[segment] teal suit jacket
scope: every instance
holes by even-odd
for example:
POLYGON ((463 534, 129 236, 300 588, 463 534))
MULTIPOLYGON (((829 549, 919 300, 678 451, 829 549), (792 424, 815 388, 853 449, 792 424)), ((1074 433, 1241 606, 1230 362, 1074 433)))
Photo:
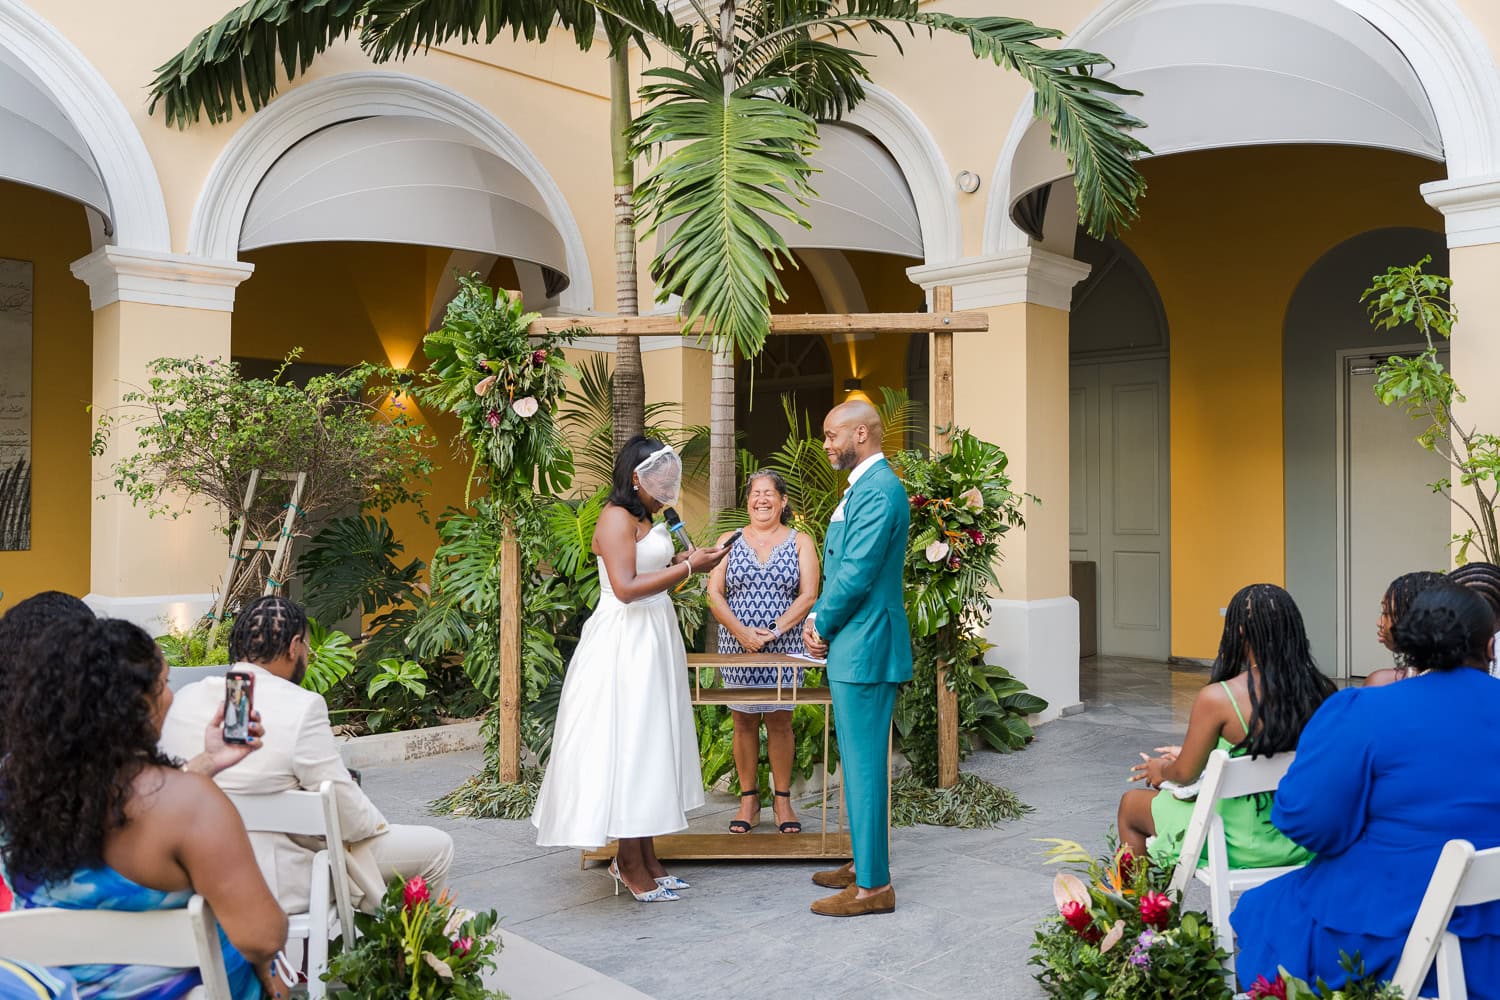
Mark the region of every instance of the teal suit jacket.
POLYGON ((830 522, 824 549, 824 588, 813 610, 816 630, 829 644, 827 674, 830 680, 848 683, 900 683, 912 677, 911 637, 904 604, 903 573, 910 519, 909 501, 903 485, 883 458, 869 467, 844 497, 844 518, 830 522))

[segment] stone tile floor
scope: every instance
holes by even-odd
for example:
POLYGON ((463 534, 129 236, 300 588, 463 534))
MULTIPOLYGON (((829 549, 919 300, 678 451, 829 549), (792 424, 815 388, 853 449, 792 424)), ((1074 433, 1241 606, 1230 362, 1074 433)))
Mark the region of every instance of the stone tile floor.
MULTIPOLYGON (((893 915, 841 920, 816 917, 807 906, 822 893, 807 878, 823 864, 733 862, 672 866, 693 885, 680 902, 644 905, 614 891, 602 867, 580 871, 577 852, 538 849, 529 823, 429 817, 426 803, 470 775, 481 763, 476 752, 365 770, 365 787, 392 822, 432 822, 452 832, 457 848, 453 882, 464 906, 498 909, 513 940, 496 980, 518 1000, 552 1000, 556 998, 693 1000, 741 995, 906 1000, 933 996, 1009 1000, 1040 997, 1026 960, 1033 926, 1052 910, 1051 879, 1036 838, 1063 837, 1097 848, 1112 823, 1135 754, 1183 734, 1193 696, 1207 679, 1207 669, 1103 657, 1085 660, 1080 682, 1085 711, 1043 726, 1031 748, 1016 754, 974 753, 963 767, 1016 792, 1035 811, 995 829, 965 831, 926 827, 894 830, 891 863, 899 904, 893 915)), ((736 804, 726 796, 715 796, 692 820, 694 830, 723 830, 736 804)))

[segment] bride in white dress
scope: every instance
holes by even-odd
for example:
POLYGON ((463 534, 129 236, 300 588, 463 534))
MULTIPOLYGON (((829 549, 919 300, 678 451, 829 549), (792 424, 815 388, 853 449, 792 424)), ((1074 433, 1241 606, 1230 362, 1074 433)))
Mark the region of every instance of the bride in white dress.
POLYGON ((597 847, 617 838, 617 860, 610 873, 642 901, 672 900, 686 883, 669 875, 655 855, 652 837, 686 829, 688 811, 703 804, 704 796, 683 643, 669 592, 695 573, 709 571, 725 557, 725 549, 699 549, 677 556, 665 525, 652 526, 652 516, 677 498, 681 477, 681 461, 664 443, 637 435, 617 455, 609 503, 600 515, 591 546, 599 558, 601 594, 597 608, 588 620, 566 674, 547 771, 532 820, 541 846, 597 847))

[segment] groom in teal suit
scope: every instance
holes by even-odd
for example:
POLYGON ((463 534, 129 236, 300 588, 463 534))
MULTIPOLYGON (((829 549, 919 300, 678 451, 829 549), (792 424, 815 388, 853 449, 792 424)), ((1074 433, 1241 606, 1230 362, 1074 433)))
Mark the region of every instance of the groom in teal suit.
POLYGON ((888 743, 898 685, 912 677, 911 639, 903 599, 903 571, 910 517, 908 495, 882 453, 883 430, 877 412, 867 402, 851 401, 834 408, 824 421, 824 449, 834 469, 850 470, 849 485, 829 524, 824 555, 824 588, 804 627, 804 640, 809 653, 826 657, 849 815, 854 861, 840 869, 814 874, 815 883, 843 891, 812 904, 812 912, 836 917, 893 912, 896 900, 889 873, 888 743))

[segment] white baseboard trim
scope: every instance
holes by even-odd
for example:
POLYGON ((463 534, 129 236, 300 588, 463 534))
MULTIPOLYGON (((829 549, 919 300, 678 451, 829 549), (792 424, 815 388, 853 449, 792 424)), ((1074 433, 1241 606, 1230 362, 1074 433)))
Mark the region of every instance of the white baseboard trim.
POLYGON ((99 616, 124 619, 138 625, 154 636, 163 635, 174 628, 186 629, 213 608, 215 594, 182 594, 127 596, 116 596, 91 593, 83 599, 99 616))
POLYGON ((993 602, 993 615, 984 637, 994 645, 987 659, 1006 668, 1035 694, 1048 702, 1048 709, 1035 719, 1039 722, 1046 722, 1081 710, 1079 690, 1079 627, 1078 604, 1071 596, 1031 601, 1001 599, 993 602))

